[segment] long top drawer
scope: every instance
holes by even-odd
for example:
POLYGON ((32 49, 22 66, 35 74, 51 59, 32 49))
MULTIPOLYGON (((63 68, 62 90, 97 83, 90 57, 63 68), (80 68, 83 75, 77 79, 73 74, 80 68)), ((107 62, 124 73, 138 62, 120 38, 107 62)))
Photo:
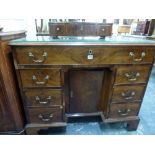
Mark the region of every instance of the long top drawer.
POLYGON ((124 46, 120 47, 120 46, 113 47, 107 46, 87 46, 83 47, 75 46, 18 46, 14 48, 14 52, 16 59, 17 64, 24 65, 38 65, 42 64, 47 65, 78 65, 89 65, 94 64, 92 65, 117 64, 149 64, 153 62, 154 56, 153 48, 149 47, 141 46, 140 47, 136 46, 127 46, 129 47, 124 46))

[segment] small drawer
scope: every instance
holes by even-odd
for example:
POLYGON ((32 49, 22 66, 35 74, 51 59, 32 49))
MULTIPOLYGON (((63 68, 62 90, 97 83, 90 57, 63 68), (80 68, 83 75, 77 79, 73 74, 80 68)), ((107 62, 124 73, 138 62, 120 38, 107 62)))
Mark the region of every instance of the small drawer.
POLYGON ((111 36, 112 34, 112 24, 107 25, 103 24, 98 24, 97 29, 97 35, 100 36, 111 36))
POLYGON ((76 23, 72 22, 74 23, 66 23, 66 36, 77 36, 77 28, 76 23))
POLYGON ((23 87, 57 87, 61 86, 61 70, 59 69, 29 69, 25 70, 20 70, 20 75, 23 87))
POLYGON ((127 84, 142 83, 146 83, 149 75, 150 73, 151 66, 149 65, 144 65, 138 66, 140 65, 135 65, 133 66, 124 66, 118 67, 116 75, 115 84, 115 85, 120 84, 127 84))
POLYGON ((137 85, 138 86, 118 86, 114 87, 112 98, 112 102, 111 100, 112 103, 122 102, 137 101, 141 101, 144 93, 145 86, 141 86, 137 85))
POLYGON ((76 30, 77 36, 96 36, 96 24, 92 23, 93 24, 87 23, 76 23, 76 30))
POLYGON ((67 33, 66 32, 65 24, 61 23, 49 23, 49 29, 50 35, 55 36, 63 36, 67 33))
POLYGON ((63 116, 63 109, 59 108, 30 108, 28 109, 29 119, 29 123, 49 123, 58 122, 62 122, 64 121, 63 116))
POLYGON ((55 89, 51 90, 45 89, 47 90, 43 89, 29 89, 24 92, 25 97, 27 106, 31 107, 32 106, 38 107, 39 106, 45 106, 43 107, 52 106, 62 106, 62 92, 63 94, 62 90, 55 89))
POLYGON ((110 109, 109 118, 119 118, 133 116, 137 116, 139 112, 140 104, 141 103, 125 103, 123 104, 112 104, 110 105, 110 109))

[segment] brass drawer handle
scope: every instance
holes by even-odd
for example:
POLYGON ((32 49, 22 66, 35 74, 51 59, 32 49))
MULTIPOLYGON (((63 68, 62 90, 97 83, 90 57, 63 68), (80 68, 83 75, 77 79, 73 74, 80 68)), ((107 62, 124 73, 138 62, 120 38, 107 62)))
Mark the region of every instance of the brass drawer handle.
POLYGON ((126 92, 122 92, 121 95, 124 99, 128 100, 132 99, 135 95, 136 93, 133 91, 128 91, 126 92))
POLYGON ((82 25, 80 28, 80 31, 84 31, 82 30, 84 29, 82 25))
POLYGON ((48 114, 50 115, 45 114, 47 115, 39 114, 38 117, 40 119, 44 122, 48 122, 49 121, 53 118, 53 114, 48 114))
POLYGON ((140 73, 138 72, 131 72, 129 73, 125 73, 125 78, 126 76, 127 80, 133 82, 131 81, 136 81, 138 79, 136 78, 140 76, 140 73))
POLYGON ((35 57, 33 53, 31 52, 29 52, 28 55, 31 60, 35 63, 42 63, 46 60, 48 56, 47 52, 44 52, 42 56, 42 59, 35 60, 35 57))
POLYGON ((91 49, 88 51, 87 58, 89 60, 93 60, 94 58, 93 51, 91 49))
POLYGON ((102 29, 103 33, 105 30, 103 27, 102 29))
POLYGON ((37 81, 37 77, 34 75, 32 75, 32 81, 37 85, 43 85, 47 84, 47 83, 49 79, 49 75, 46 75, 44 79, 44 81, 37 81))
POLYGON ((45 101, 41 101, 41 100, 39 96, 35 96, 35 100, 40 104, 43 105, 50 104, 48 103, 52 102, 52 98, 53 97, 49 96, 48 97, 43 100, 45 101))
POLYGON ((122 109, 124 110, 119 109, 118 112, 119 115, 122 116, 126 116, 132 111, 129 109, 122 109))
POLYGON ((58 27, 55 29, 58 31, 61 29, 58 27))
POLYGON ((139 58, 135 58, 135 56, 134 52, 129 52, 129 57, 132 58, 132 61, 137 62, 141 62, 142 61, 146 54, 147 53, 143 52, 141 53, 141 57, 139 58))

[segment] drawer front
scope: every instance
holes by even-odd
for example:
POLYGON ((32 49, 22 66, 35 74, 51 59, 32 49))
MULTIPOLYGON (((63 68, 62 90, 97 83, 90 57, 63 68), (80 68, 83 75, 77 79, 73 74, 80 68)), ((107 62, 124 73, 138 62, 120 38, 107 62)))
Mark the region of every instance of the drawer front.
POLYGON ((148 65, 143 66, 145 65, 138 66, 140 65, 135 65, 133 66, 124 66, 118 67, 116 75, 115 85, 120 84, 127 84, 142 83, 147 83, 147 80, 150 73, 150 67, 152 66, 148 65))
POLYGON ((98 25, 97 30, 97 35, 100 36, 111 36, 112 34, 112 25, 98 25))
POLYGON ((110 110, 109 117, 112 118, 119 118, 133 116, 137 116, 139 111, 140 105, 139 103, 127 103, 123 104, 114 104, 110 105, 110 110))
POLYGON ((27 70, 20 70, 20 75, 23 87, 57 87, 61 86, 61 74, 59 69, 31 69, 27 70))
POLYGON ((111 64, 141 64, 150 63, 150 65, 153 61, 154 55, 152 48, 134 47, 136 48, 130 47, 101 47, 103 46, 97 47, 91 46, 87 47, 83 47, 71 46, 73 47, 67 46, 54 46, 50 47, 44 46, 46 47, 32 46, 28 47, 16 47, 15 52, 17 60, 17 64, 40 64, 45 64, 66 65, 71 65, 80 64, 84 65, 111 64), (143 53, 145 50, 145 54, 143 53))
POLYGON ((65 28, 65 24, 60 24, 62 23, 57 24, 56 22, 56 24, 54 23, 50 24, 52 23, 49 23, 49 29, 50 35, 57 36, 64 36, 65 34, 65 30, 66 32, 65 28))
POLYGON ((145 87, 146 86, 142 86, 136 85, 138 86, 118 86, 114 87, 112 99, 112 103, 122 102, 137 101, 141 101, 142 99, 145 87))
POLYGON ((78 24, 77 22, 76 29, 77 35, 90 36, 96 36, 96 24, 92 24, 80 23, 78 24))
POLYGON ((76 23, 66 23, 66 35, 69 36, 76 36, 77 34, 77 32, 76 23))
POLYGON ((30 108, 28 109, 29 117, 29 123, 46 123, 59 122, 63 122, 63 110, 59 108, 30 108))
POLYGON ((46 107, 51 106, 62 106, 62 90, 52 89, 54 90, 40 89, 32 89, 28 90, 24 92, 27 106, 44 106, 46 107))

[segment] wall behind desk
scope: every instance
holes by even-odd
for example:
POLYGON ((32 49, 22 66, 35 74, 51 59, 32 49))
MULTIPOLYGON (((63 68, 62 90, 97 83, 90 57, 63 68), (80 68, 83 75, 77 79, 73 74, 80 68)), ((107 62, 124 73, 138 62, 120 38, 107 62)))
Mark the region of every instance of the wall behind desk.
POLYGON ((34 36, 36 33, 35 24, 35 20, 33 19, 0 19, 0 26, 4 28, 3 29, 4 32, 9 31, 24 30, 28 31, 27 32, 27 35, 32 36, 30 35, 34 36))

